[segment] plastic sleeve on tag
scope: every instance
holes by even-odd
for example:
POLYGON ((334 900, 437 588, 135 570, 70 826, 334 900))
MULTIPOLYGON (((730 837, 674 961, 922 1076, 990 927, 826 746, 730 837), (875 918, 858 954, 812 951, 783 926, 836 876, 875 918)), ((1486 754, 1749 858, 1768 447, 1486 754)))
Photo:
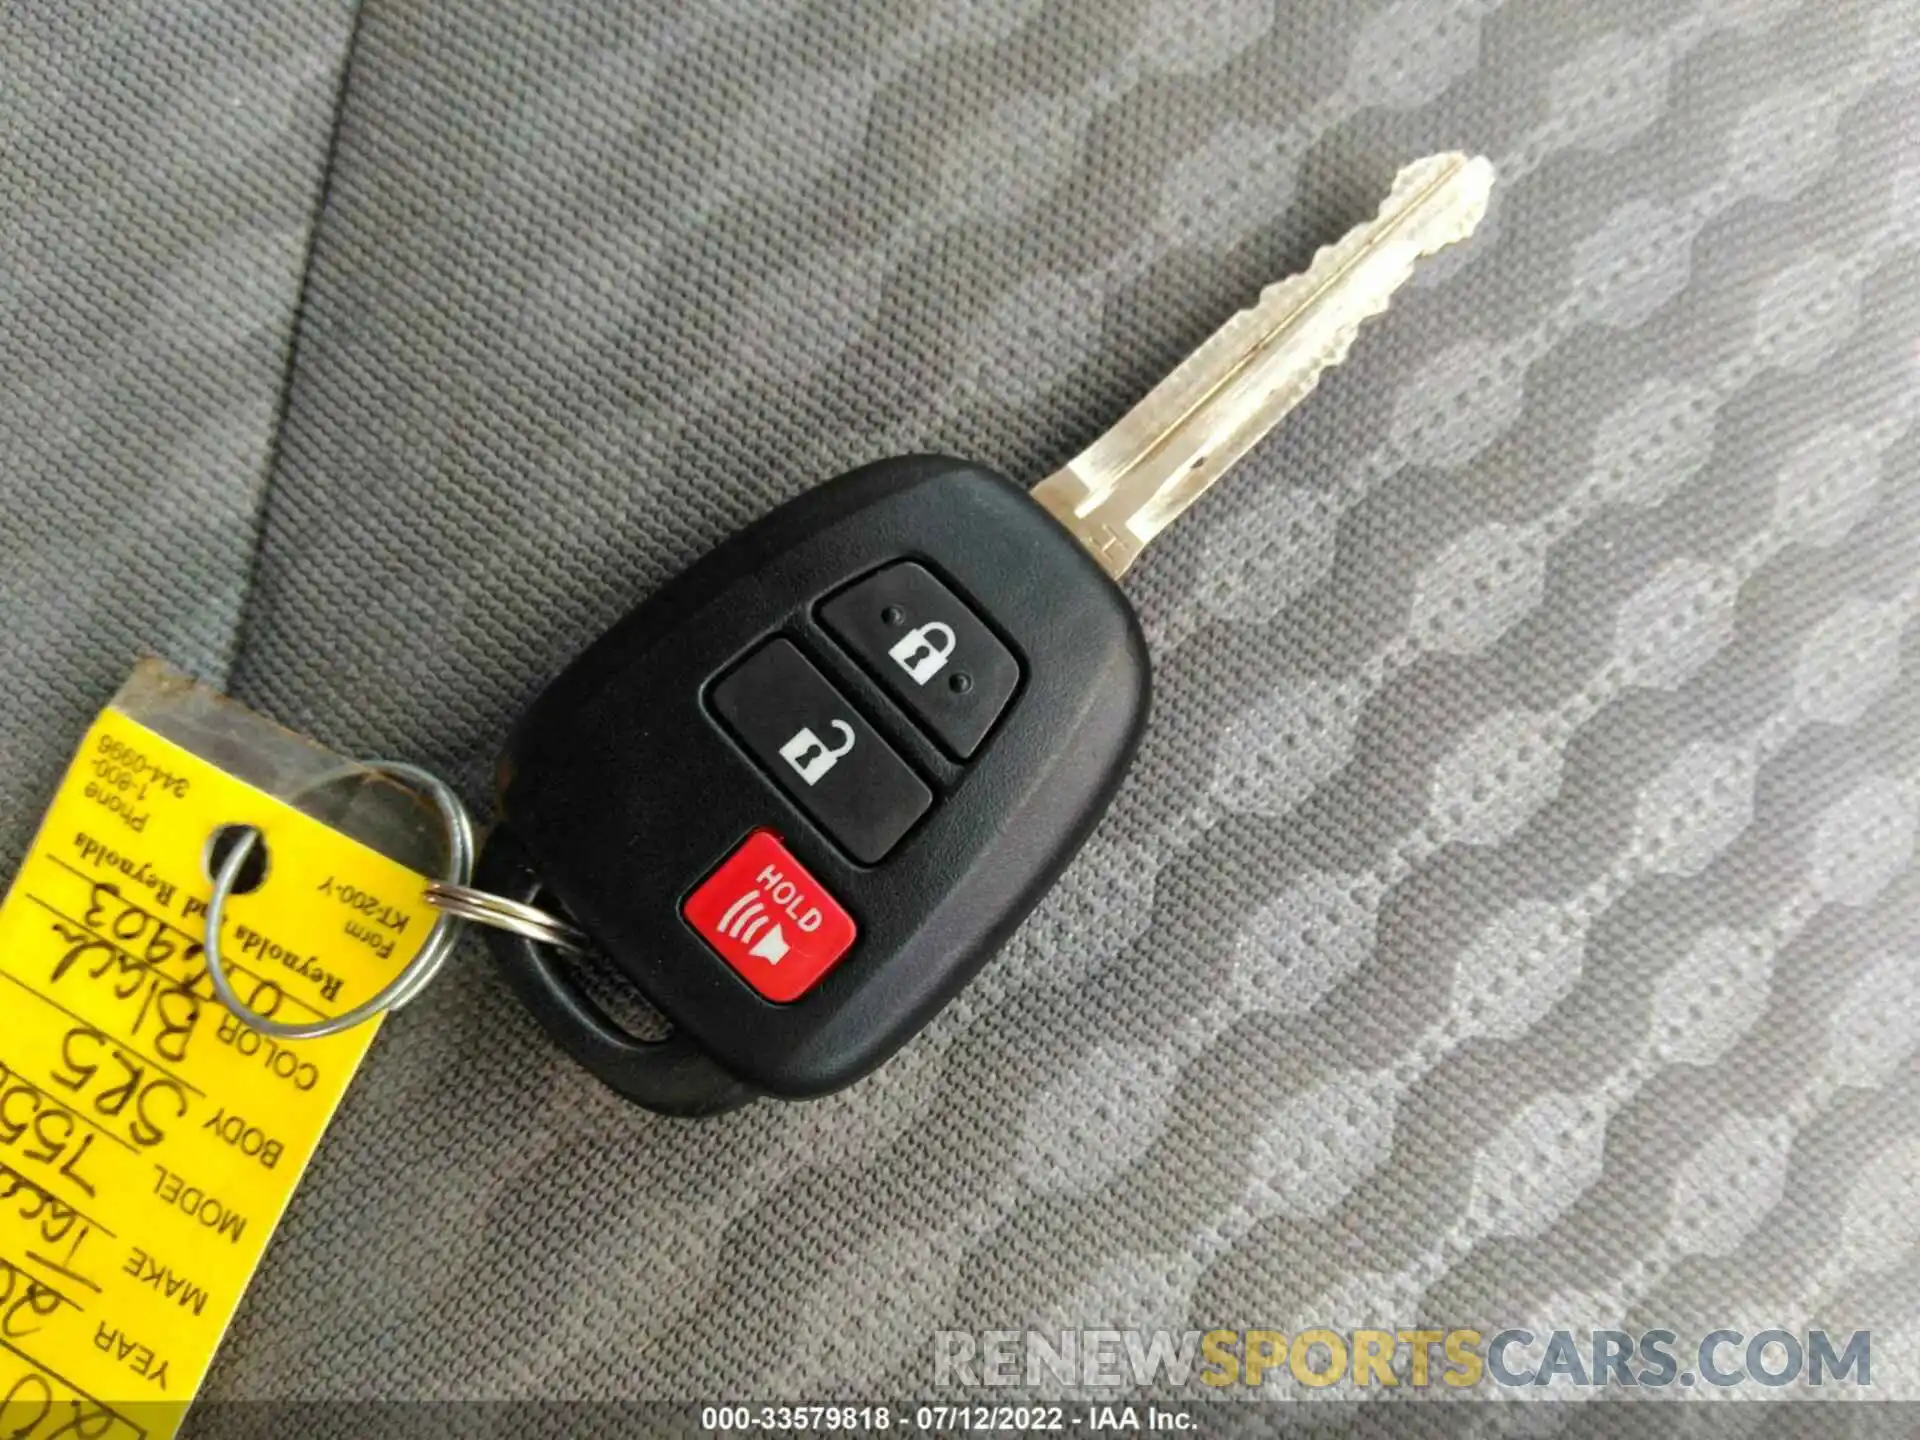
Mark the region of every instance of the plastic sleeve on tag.
POLYGON ((316 1041, 282 1042, 247 1029, 215 1000, 201 960, 210 843, 224 825, 253 824, 263 833, 268 862, 257 886, 228 903, 222 948, 239 995, 272 1019, 311 1019, 339 1013, 376 992, 414 956, 435 921, 420 872, 304 811, 328 803, 403 853, 421 848, 416 799, 192 684, 144 666, 122 696, 146 723, 116 705, 102 714, 84 740, 0 909, 0 1434, 167 1437, 177 1428, 305 1167, 376 1032, 374 1024, 316 1041), (166 727, 224 755, 226 768, 161 732, 166 727), (233 773, 248 770, 279 796, 233 773))

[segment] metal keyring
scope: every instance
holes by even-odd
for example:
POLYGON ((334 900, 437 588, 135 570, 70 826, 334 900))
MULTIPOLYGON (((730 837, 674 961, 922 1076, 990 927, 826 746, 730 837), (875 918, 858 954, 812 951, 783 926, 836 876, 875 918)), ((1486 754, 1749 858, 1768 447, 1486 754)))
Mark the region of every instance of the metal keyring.
MULTIPOLYGON (((452 913, 442 913, 415 958, 391 982, 366 1001, 337 1016, 303 1024, 290 1024, 265 1017, 240 1000, 229 981, 219 950, 224 906, 235 890, 244 867, 262 836, 257 826, 236 827, 242 837, 216 871, 207 907, 203 956, 213 988, 225 1007, 252 1029, 283 1039, 312 1039, 340 1033, 409 1002, 436 976, 454 945, 458 920, 452 913)), ((448 852, 445 881, 464 888, 471 882, 476 846, 473 823, 461 798, 442 779, 412 764, 390 761, 366 761, 359 766, 417 786, 432 799, 446 827, 448 852)))
POLYGON ((590 947, 586 936, 573 926, 538 908, 465 885, 436 880, 428 885, 427 900, 445 914, 519 935, 539 943, 576 953, 584 952, 590 947))

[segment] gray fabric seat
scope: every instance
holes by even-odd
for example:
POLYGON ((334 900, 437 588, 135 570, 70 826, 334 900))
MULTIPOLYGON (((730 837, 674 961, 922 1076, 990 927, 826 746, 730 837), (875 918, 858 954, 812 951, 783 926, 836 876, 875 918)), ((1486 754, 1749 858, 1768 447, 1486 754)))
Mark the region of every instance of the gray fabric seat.
POLYGON ((1128 580, 1156 654, 1153 730, 1115 811, 1042 909, 955 1008, 875 1078, 831 1100, 687 1126, 628 1110, 547 1046, 473 946, 382 1038, 299 1194, 218 1361, 209 1398, 893 1398, 930 1393, 935 1330, 1467 1325, 1872 1328, 1878 1395, 1920 1394, 1920 1174, 1917 613, 1920 609, 1920 26, 1909 3, 1162 0, 655 7, 361 4, 134 6, 110 21, 15 7, 0 62, 11 144, 0 150, 0 588, 13 660, 0 701, 0 856, 16 863, 67 751, 136 653, 154 648, 342 750, 420 759, 481 796, 504 727, 564 657, 730 530, 822 476, 900 450, 948 450, 1035 479, 1075 452, 1226 315, 1366 212, 1405 158, 1464 144, 1504 171, 1493 225, 1406 296, 1303 412, 1159 545, 1128 580))

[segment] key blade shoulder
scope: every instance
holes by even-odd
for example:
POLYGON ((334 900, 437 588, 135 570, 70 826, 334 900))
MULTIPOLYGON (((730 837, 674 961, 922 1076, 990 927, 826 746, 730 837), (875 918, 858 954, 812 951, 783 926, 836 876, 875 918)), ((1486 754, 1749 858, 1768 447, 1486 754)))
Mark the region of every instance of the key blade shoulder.
POLYGON ((1314 389, 1323 374, 1346 358, 1363 322, 1383 312, 1421 259, 1470 236, 1485 215, 1495 176, 1490 160, 1448 152, 1403 167, 1376 217, 1318 252, 1309 269, 1268 287, 1255 305, 1233 317, 1092 446, 1033 490, 1033 497, 1080 538, 1117 580, 1144 548, 1314 389))

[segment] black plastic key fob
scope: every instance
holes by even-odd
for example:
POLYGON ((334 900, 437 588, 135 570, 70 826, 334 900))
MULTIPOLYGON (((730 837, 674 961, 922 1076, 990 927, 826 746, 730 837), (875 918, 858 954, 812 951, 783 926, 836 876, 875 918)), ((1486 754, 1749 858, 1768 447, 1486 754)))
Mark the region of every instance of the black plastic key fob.
POLYGON ((626 1098, 669 1114, 713 1113, 764 1094, 794 1100, 834 1091, 873 1070, 927 1022, 1026 917, 1104 812, 1135 751, 1148 712, 1150 667, 1130 604, 1075 538, 1013 482, 959 460, 917 456, 868 466, 810 490, 732 537, 641 605, 560 675, 520 721, 501 767, 501 824, 488 845, 477 883, 512 898, 559 905, 674 1027, 670 1039, 649 1043, 625 1031, 585 994, 564 955, 498 930, 489 937, 508 981, 562 1047, 626 1098))

